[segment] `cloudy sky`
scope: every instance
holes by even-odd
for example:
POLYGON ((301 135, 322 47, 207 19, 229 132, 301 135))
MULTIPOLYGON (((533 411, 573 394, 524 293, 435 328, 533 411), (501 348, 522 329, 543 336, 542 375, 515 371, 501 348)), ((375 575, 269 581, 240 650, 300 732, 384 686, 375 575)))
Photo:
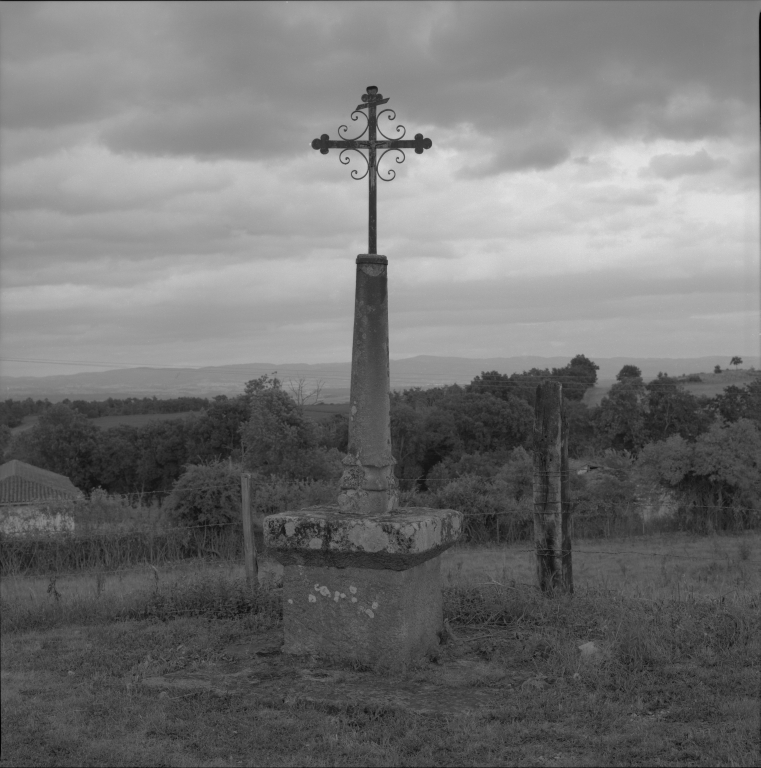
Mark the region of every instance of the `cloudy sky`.
POLYGON ((397 170, 396 180, 378 185, 378 251, 389 257, 391 356, 440 355, 471 357, 526 355, 649 356, 756 355, 759 348, 759 70, 757 30, 761 2, 387 2, 1 3, 0 8, 0 341, 5 375, 44 375, 138 364, 192 366, 253 362, 333 362, 350 360, 355 256, 367 251, 367 180, 354 181, 334 149, 326 157, 310 148, 311 139, 346 124, 352 137, 365 122, 350 118, 367 86, 376 85, 398 116, 380 125, 390 136, 398 123, 433 140, 433 148, 398 165, 388 154, 382 167, 397 170))

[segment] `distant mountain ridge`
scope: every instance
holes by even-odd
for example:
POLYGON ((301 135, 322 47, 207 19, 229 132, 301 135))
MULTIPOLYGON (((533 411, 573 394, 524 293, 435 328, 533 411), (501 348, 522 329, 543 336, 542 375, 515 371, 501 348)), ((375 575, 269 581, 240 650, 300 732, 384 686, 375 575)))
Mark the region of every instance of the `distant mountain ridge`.
MULTIPOLYGON (((20 377, 0 376, 2 399, 47 398, 53 402, 67 398, 90 400, 131 397, 153 397, 162 398, 186 396, 211 397, 222 394, 232 396, 242 393, 246 382, 265 374, 277 376, 287 389, 289 380, 296 386, 303 377, 305 393, 312 390, 322 381, 321 398, 324 402, 340 402, 348 399, 350 383, 350 362, 317 364, 257 363, 182 369, 143 367, 40 377, 20 377)), ((537 368, 565 367, 573 356, 527 356, 480 358, 421 356, 391 361, 391 384, 393 388, 428 387, 455 383, 466 384, 483 371, 496 370, 507 375, 537 368)), ((730 356, 707 356, 688 358, 635 358, 631 357, 591 358, 599 366, 598 382, 611 382, 623 366, 629 364, 639 366, 646 381, 655 378, 660 371, 674 376, 692 373, 710 373, 716 364, 728 368, 730 356)), ((744 356, 742 368, 761 367, 759 356, 744 356)))

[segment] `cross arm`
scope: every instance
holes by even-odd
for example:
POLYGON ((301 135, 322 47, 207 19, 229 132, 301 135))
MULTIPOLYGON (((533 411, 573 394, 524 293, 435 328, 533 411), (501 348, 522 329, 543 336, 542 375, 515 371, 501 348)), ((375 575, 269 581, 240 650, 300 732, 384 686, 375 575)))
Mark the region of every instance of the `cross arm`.
POLYGON ((363 140, 330 140, 327 133, 311 142, 312 149, 318 150, 323 154, 327 154, 330 148, 351 149, 369 149, 374 147, 378 149, 392 149, 413 148, 417 154, 422 154, 424 150, 432 148, 432 142, 430 138, 425 138, 420 134, 416 134, 414 139, 373 141, 363 140))

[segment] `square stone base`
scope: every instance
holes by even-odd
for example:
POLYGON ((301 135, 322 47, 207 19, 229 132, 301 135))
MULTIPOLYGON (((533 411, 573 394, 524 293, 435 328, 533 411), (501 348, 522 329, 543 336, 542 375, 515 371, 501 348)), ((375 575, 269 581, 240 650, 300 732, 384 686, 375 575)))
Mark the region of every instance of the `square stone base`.
POLYGON ((299 655, 315 655, 387 668, 403 667, 436 651, 443 624, 443 613, 440 577, 440 557, 436 556, 418 565, 405 570, 385 570, 357 567, 336 568, 301 565, 284 566, 283 590, 284 652, 299 655))

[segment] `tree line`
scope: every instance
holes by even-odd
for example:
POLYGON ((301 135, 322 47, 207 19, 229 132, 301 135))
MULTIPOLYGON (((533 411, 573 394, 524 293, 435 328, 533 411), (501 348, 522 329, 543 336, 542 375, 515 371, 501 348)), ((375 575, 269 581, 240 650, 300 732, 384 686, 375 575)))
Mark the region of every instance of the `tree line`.
MULTIPOLYGON (((569 456, 606 466, 619 465, 603 482, 611 501, 633 493, 634 473, 691 500, 692 506, 758 507, 761 496, 761 377, 742 387, 731 386, 715 397, 698 397, 686 390, 681 380, 662 373, 646 384, 637 366, 625 365, 599 406, 589 407, 583 402, 584 393, 597 382, 597 364, 578 354, 564 368, 537 369, 509 375, 495 371, 483 372, 466 385, 408 389, 391 394, 391 436, 401 488, 441 494, 448 483, 459 482, 462 487, 510 487, 516 502, 528 503, 531 460, 534 394, 540 379, 551 378, 562 381, 569 424, 569 456)), ((198 413, 182 419, 98 430, 75 403, 61 403, 44 408, 35 427, 14 436, 5 447, 4 460, 15 458, 65 475, 87 493, 98 487, 111 494, 153 494, 160 498, 194 485, 212 487, 222 476, 231 484, 244 469, 262 478, 278 478, 292 483, 335 482, 340 475, 348 440, 348 419, 340 414, 321 422, 312 421, 278 379, 264 376, 248 382, 242 395, 205 400, 198 413)), ((173 407, 196 405, 197 398, 177 398, 173 407)), ((577 480, 576 496, 585 492, 577 480)), ((134 397, 111 407, 122 407, 134 397)))
MULTIPOLYGON (((191 397, 187 396, 175 398, 159 399, 154 396, 141 398, 133 397, 119 399, 110 397, 105 400, 93 401, 63 399, 63 404, 89 418, 145 414, 168 414, 202 410, 210 406, 210 398, 191 397)), ((27 398, 19 401, 8 399, 0 403, 0 424, 12 428, 21 425, 25 417, 38 416, 54 406, 47 398, 43 400, 27 398)))

